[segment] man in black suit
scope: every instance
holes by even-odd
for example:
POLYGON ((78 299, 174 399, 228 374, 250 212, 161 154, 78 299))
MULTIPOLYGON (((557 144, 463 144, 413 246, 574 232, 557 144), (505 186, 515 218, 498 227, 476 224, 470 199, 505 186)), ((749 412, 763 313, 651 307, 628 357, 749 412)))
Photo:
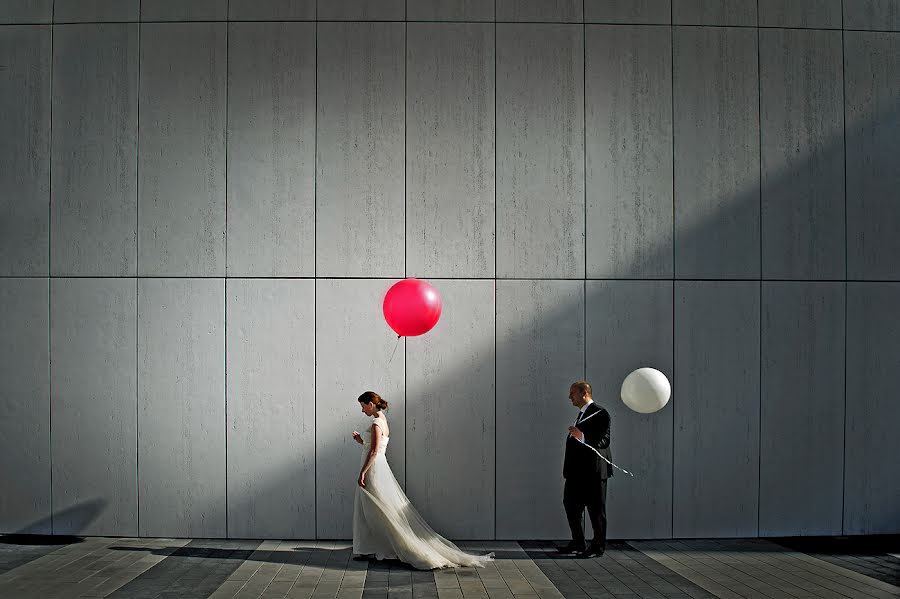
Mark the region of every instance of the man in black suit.
POLYGON ((605 550, 607 521, 605 509, 607 478, 613 475, 610 446, 610 414, 593 402, 591 385, 584 381, 577 381, 570 386, 569 398, 574 406, 581 409, 574 425, 569 427, 569 434, 566 443, 563 473, 565 482, 563 502, 573 540, 559 552, 569 554, 574 553, 581 557, 594 557, 603 555, 605 550), (590 547, 586 547, 582 518, 586 507, 595 533, 590 547))

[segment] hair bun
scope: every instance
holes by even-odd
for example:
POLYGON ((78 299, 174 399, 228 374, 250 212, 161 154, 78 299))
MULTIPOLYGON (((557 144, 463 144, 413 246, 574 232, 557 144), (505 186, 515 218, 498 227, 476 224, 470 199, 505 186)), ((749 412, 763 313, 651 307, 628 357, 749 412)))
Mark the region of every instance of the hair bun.
POLYGON ((367 391, 359 396, 358 401, 361 403, 373 403, 378 409, 383 411, 388 409, 388 402, 386 401, 379 395, 373 391, 367 391))

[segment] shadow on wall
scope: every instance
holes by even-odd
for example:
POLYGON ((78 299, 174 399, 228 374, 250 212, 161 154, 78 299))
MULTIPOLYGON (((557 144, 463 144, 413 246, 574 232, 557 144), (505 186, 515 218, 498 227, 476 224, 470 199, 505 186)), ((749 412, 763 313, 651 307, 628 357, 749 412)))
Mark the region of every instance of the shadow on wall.
MULTIPOLYGON (((597 345, 620 345, 621 339, 585 338, 584 314, 595 305, 609 305, 608 291, 592 289, 599 282, 575 280, 532 283, 500 280, 501 294, 519 285, 524 294, 539 301, 544 285, 577 286, 577 303, 551 303, 521 317, 520 326, 494 346, 479 347, 474 352, 483 359, 493 361, 500 355, 506 363, 505 372, 518 371, 530 390, 528 401, 507 397, 508 389, 495 389, 503 408, 497 415, 498 452, 512 457, 495 466, 500 470, 496 483, 492 476, 484 491, 497 505, 498 520, 507 517, 499 495, 518 497, 515 508, 538 529, 524 538, 565 538, 568 533, 561 504, 562 488, 561 468, 566 427, 572 422, 574 411, 566 398, 569 382, 588 376, 596 369, 589 363, 597 345), (589 356, 586 373, 583 356, 586 343, 589 356), (516 468, 522 468, 506 478, 505 468, 516 468), (574 355, 578 358, 569 362, 559 359, 574 355)), ((655 415, 639 415, 619 405, 618 386, 629 371, 647 364, 661 369, 678 389, 673 364, 652 364, 638 348, 627 348, 615 357, 615 366, 604 368, 612 380, 591 380, 599 391, 596 399, 613 413, 613 459, 637 474, 633 479, 618 474, 610 483, 610 520, 613 527, 619 517, 615 511, 637 506, 671 513, 673 411, 677 409, 677 392, 665 410, 655 415), (649 476, 653 458, 665 461, 665 467, 649 476), (668 429, 654 429, 655 424, 664 419, 668 429), (619 435, 625 429, 634 435, 619 435)), ((705 212, 704 217, 675 232, 676 248, 687 248, 691 255, 702 255, 724 222, 732 221, 728 228, 743 227, 760 236, 760 184, 717 203, 719 209, 705 212)), ((766 196, 788 199, 801 192, 796 183, 821 180, 823 165, 844 164, 843 135, 839 135, 804 159, 791 161, 789 168, 765 177, 766 196)), ((467 392, 468 369, 446 360, 430 381, 408 390, 407 403, 437 401, 463 404, 480 399, 467 392)), ((355 426, 349 423, 343 435, 318 440, 318 464, 341 464, 339 471, 331 471, 330 482, 341 489, 335 492, 352 497, 359 459, 343 460, 338 456, 357 455, 349 433, 355 426)), ((469 419, 465 409, 441 410, 441 424, 432 431, 434 444, 452 446, 462 438, 479 440, 493 431, 482 431, 482 422, 469 419)), ((665 245, 643 253, 626 268, 624 277, 654 271, 658 264, 668 264, 670 272, 675 271, 671 247, 665 245)), ((843 221, 844 206, 815 206, 815 198, 805 199, 813 212, 808 219, 823 218, 822 211, 830 208, 841 213, 831 215, 843 221)), ((291 486, 291 472, 284 472, 283 477, 274 476, 257 494, 291 486)), ((438 528, 439 515, 409 492, 411 499, 426 519, 438 528)), ((847 137, 862 136, 865 126, 847 127, 847 137)), ((671 280, 635 282, 642 285, 672 285, 671 280)), ((407 340, 407 355, 416 350, 417 339, 407 340)), ((662 536, 671 534, 671 516, 667 517, 662 536)), ((467 506, 463 505, 452 516, 464 518, 467 506)), ((758 446, 736 449, 753 453, 758 458, 758 446)), ((499 525, 497 538, 520 538, 505 534, 499 525)), ((896 111, 883 117, 890 123, 898 118, 896 111)), ((760 279, 759 268, 745 278, 760 279)), ((460 450, 459 459, 467 459, 473 454, 460 450)), ((709 489, 719 489, 715 481, 706 480, 709 489)), ((735 498, 718 496, 716 502, 729 502, 735 498)), ((672 340, 671 322, 664 337, 672 340)), ((351 511, 344 514, 349 532, 351 511)), ((446 480, 442 482, 450 489, 456 481, 446 480)), ((495 376, 497 386, 506 382, 495 376)), ((479 462, 465 466, 477 469, 479 462)), ((373 390, 385 392, 374 383, 373 390)), ((751 251, 758 252, 758 241, 751 251)), ((493 396, 481 400, 494 402, 493 396)), ((695 431, 679 433, 693 436, 695 431)))
MULTIPOLYGON (((569 382, 591 374, 585 372, 581 359, 568 365, 564 372, 548 372, 545 367, 575 344, 579 357, 587 342, 589 355, 597 345, 619 346, 621 340, 577 338, 577 332, 585 330, 583 321, 584 307, 580 303, 544 306, 497 350, 499 355, 513 355, 530 345, 536 352, 521 363, 510 365, 521 369, 522 378, 537 382, 531 395, 548 399, 523 405, 522 427, 510 432, 498 452, 512 454, 522 465, 526 478, 510 482, 508 492, 515 492, 519 499, 517 509, 534 509, 546 532, 522 536, 498 534, 498 538, 565 538, 568 533, 562 508, 562 486, 561 467, 566 429, 575 411, 565 398, 569 382), (576 331, 576 337, 570 337, 565 331, 576 331)), ((663 371, 678 390, 678 383, 671 364, 647 364, 640 351, 623 352, 611 370, 619 374, 609 381, 592 381, 597 389, 608 390, 596 399, 613 413, 613 438, 614 460, 637 474, 634 479, 619 474, 610 481, 609 516, 612 528, 622 512, 639 505, 652 510, 663 504, 662 512, 672 508, 665 484, 671 485, 671 434, 694 436, 698 431, 654 430, 655 421, 672 418, 678 404, 677 391, 664 410, 654 415, 639 415, 621 406, 616 392, 625 374, 638 367, 652 365, 663 371), (648 459, 666 460, 666 467, 653 478, 648 478, 648 459), (660 437, 651 439, 634 433, 647 430, 660 437), (618 434, 625 429, 633 433, 633 437, 618 434)), ((361 450, 348 435, 356 423, 354 419, 340 437, 321 440, 316 449, 320 463, 347 464, 329 477, 339 493, 353 497, 361 450)), ((793 180, 808 181, 821 177, 821 165, 843 160, 844 149, 840 137, 803 161, 794 163, 790 170, 765 178, 766 192, 785 198, 796 192, 793 180)), ((675 246, 710 238, 709 232, 732 214, 753 215, 759 213, 760 187, 754 187, 722 204, 722 213, 712 214, 686 231, 676 232, 675 246)), ((443 412, 446 419, 432 433, 439 445, 443 431, 454 431, 447 444, 457 443, 460 436, 479 440, 485 434, 481 423, 468 418, 464 409, 443 412)), ((440 389, 441 401, 454 401, 449 395, 466 381, 468 370, 445 365, 425 389, 411 391, 406 401, 436 400, 422 396, 430 389, 440 389)), ((257 497, 290 489, 301 476, 297 469, 286 469, 255 489, 257 497)), ((98 515, 106 503, 99 498, 54 515, 85 524, 98 515)), ((632 272, 645 272, 649 266, 672 258, 669 247, 657 248, 658 255, 646 254, 642 262, 633 263, 632 272)), ((871 130, 871 124, 847 124, 848 147, 871 130)), ((605 305, 609 301, 603 290, 585 294, 587 312, 598 301, 605 305)), ((900 109, 895 109, 878 120, 888 124, 900 123, 900 109)), ((427 521, 434 523, 430 507, 411 498, 427 521)), ((475 353, 487 360, 495 359, 493 346, 479 348, 475 353)), ((715 480, 699 481, 701 487, 722 490, 715 480)), ((239 514, 248 509, 250 502, 230 504, 239 514)), ((530 285, 528 281, 500 281, 499 285, 530 285)), ((355 397, 347 397, 348 411, 356 411, 355 397)), ((701 468, 703 460, 713 458, 698 453, 695 468, 701 468)), ((717 496, 715 502, 732 502, 735 497, 717 496)), ((758 451, 758 447, 737 447, 736 452, 758 451)), ((484 493, 497 495, 489 480, 484 493)), ((466 506, 460 506, 454 517, 464 517, 466 506)), ((581 286, 582 280, 553 282, 581 286)), ((644 281, 639 284, 672 284, 668 281, 644 281)), ((509 400, 514 413, 518 399, 509 400)), ((352 512, 346 514, 348 530, 352 512)), ((45 524, 46 519, 24 530, 45 524)), ((497 423, 496 430, 509 426, 497 423)), ((455 483, 451 480, 444 481, 448 487, 455 483)))
MULTIPOLYGON (((497 513, 510 509, 534 510, 534 514, 523 514, 540 528, 524 538, 564 538, 568 533, 562 508, 562 484, 561 469, 566 429, 575 414, 566 397, 569 382, 591 375, 591 364, 586 372, 582 357, 559 370, 554 360, 567 355, 583 356, 587 342, 589 353, 597 345, 618 346, 619 339, 585 339, 584 315, 602 296, 580 280, 552 282, 583 287, 583 302, 543 306, 522 318, 526 326, 515 331, 503 345, 481 347, 476 353, 489 361, 501 356, 516 356, 517 362, 507 362, 506 368, 520 370, 522 380, 534 385, 532 396, 542 400, 516 408, 517 398, 508 399, 508 411, 497 418, 512 417, 516 426, 495 421, 499 454, 513 456, 497 467, 520 464, 516 477, 505 480, 502 491, 497 480, 487 482, 486 492, 499 504, 498 491, 518 499, 514 508, 497 504, 497 513)), ((613 413, 613 459, 636 473, 633 479, 618 475, 610 482, 610 524, 620 517, 616 512, 632 505, 671 507, 665 483, 674 484, 670 473, 650 481, 645 470, 631 461, 648 452, 673 461, 671 436, 696 436, 696 430, 658 430, 659 439, 618 435, 618 431, 648 431, 655 419, 671 418, 678 409, 678 381, 672 365, 646 363, 637 352, 616 362, 610 381, 592 381, 596 387, 608 390, 596 399, 613 413), (618 396, 610 394, 629 371, 647 364, 661 369, 673 384, 673 398, 662 412, 649 416, 636 414, 619 406, 618 396), (647 496, 659 495, 663 504, 647 504, 647 496)), ((737 219, 738 225, 761 233, 762 244, 771 225, 758 222, 772 206, 767 203, 760 208, 761 186, 754 186, 718 203, 718 208, 686 228, 675 230, 675 252, 687 247, 692 256, 709 251, 707 239, 716 239, 723 222, 737 219)), ((792 161, 788 168, 774 175, 766 173, 764 183, 766 198, 791 199, 804 192, 795 182, 815 182, 823 177, 823 165, 843 164, 845 143, 840 135, 804 159, 792 161)), ((868 139, 882 126, 895 131, 900 123, 900 107, 894 106, 874 119, 846 124, 846 147, 869 147, 868 139)), ((434 442, 440 444, 443 431, 453 431, 446 444, 458 443, 459 437, 478 439, 491 432, 482 430, 482 423, 467 419, 464 410, 455 410, 435 433, 434 442)), ((53 514, 53 518, 70 520, 74 532, 96 518, 107 502, 95 499, 53 514)), ((335 463, 335 456, 353 455, 346 450, 353 424, 348 424, 346 434, 318 442, 317 453, 324 463, 335 463)), ((449 394, 467 380, 467 369, 445 365, 428 385, 449 394)), ((625 270, 634 273, 648 272, 661 263, 672 263, 671 247, 657 247, 625 270)), ((258 496, 291 488, 299 478, 296 469, 275 474, 255 490, 258 496)), ((331 476, 333 483, 352 496, 359 463, 354 461, 331 476)), ((800 196, 809 210, 808 223, 821 222, 823 209, 841 209, 835 217, 843 220, 843 206, 817 207, 815 198, 800 196)), ((544 282, 500 281, 498 286, 532 285, 525 293, 537 298, 544 282)), ((702 488, 723 490, 715 480, 700 481, 699 472, 694 473, 702 488)), ((834 240, 812 237, 812 252, 834 240)), ((698 462, 683 467, 698 469, 712 456, 696 454, 698 462)), ((417 504, 425 519, 431 521, 430 506, 417 504)), ((49 524, 49 517, 22 530, 33 530, 49 524)), ((758 446, 736 449, 756 453, 749 458, 758 459, 758 446)), ((892 197, 866 198, 867 202, 891 202, 892 197)), ((736 498, 718 495, 713 501, 728 503, 736 498)), ((467 507, 459 505, 454 517, 464 517, 467 507)), ((497 538, 522 538, 506 534, 500 525, 497 538)), ((759 277, 758 272, 748 277, 752 285, 759 277)), ((355 396, 346 398, 353 409, 355 396)), ((498 397, 506 390, 496 389, 498 397)), ((449 488, 454 481, 444 481, 449 488)), ((232 508, 245 509, 236 503, 232 508)))
POLYGON ((98 518, 109 503, 104 498, 98 497, 77 504, 62 510, 55 511, 53 515, 36 521, 14 533, 0 536, 0 543, 24 545, 43 545, 68 544, 82 541, 80 537, 72 535, 52 535, 36 534, 30 531, 41 530, 50 530, 52 520, 66 522, 69 529, 76 534, 85 529, 98 518))

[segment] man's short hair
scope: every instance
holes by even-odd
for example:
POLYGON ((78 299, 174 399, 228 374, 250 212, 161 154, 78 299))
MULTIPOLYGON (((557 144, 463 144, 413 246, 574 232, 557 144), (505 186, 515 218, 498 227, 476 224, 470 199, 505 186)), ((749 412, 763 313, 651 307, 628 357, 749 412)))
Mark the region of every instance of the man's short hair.
POLYGON ((592 388, 589 382, 582 380, 580 380, 573 383, 571 387, 577 388, 581 392, 588 396, 592 396, 592 388))

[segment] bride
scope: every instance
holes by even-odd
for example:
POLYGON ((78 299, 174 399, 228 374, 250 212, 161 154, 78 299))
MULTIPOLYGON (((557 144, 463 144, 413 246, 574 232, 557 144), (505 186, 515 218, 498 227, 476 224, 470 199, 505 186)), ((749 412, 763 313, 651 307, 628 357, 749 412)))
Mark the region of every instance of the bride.
POLYGON ((353 555, 373 556, 377 559, 400 559, 416 568, 425 570, 448 567, 475 566, 483 567, 493 559, 493 553, 483 556, 465 553, 450 541, 437 534, 417 512, 397 482, 384 454, 389 441, 389 428, 384 412, 389 404, 375 392, 367 391, 358 398, 363 413, 374 418, 367 443, 357 430, 352 433, 354 440, 365 446, 355 499, 353 526, 353 555))

